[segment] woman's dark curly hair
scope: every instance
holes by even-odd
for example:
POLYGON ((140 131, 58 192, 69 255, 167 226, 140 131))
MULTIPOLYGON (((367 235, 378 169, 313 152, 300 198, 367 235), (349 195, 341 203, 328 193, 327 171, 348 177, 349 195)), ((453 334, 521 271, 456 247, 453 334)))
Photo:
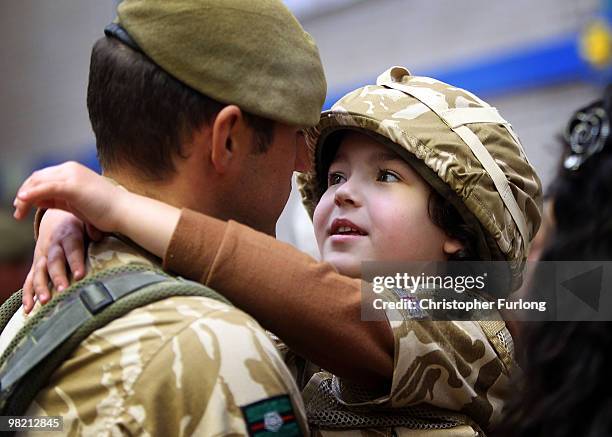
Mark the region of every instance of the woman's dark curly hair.
MULTIPOLYGON (((509 436, 548 436, 552 437, 579 436, 612 436, 612 378, 608 373, 612 368, 612 322, 557 322, 551 321, 528 325, 523 332, 524 379, 521 383, 522 389, 509 404, 505 420, 499 433, 509 436)), ((542 261, 600 261, 612 259, 612 140, 609 134, 612 90, 606 90, 606 98, 578 111, 572 120, 562 142, 564 149, 564 161, 549 193, 554 209, 555 227, 541 258, 542 261), (602 120, 590 120, 584 115, 597 106, 606 112, 602 120), (589 156, 588 149, 597 141, 601 141, 598 151, 589 156), (583 133, 577 132, 576 119, 587 124, 583 133), (577 140, 582 142, 577 148, 577 140), (603 126, 596 126, 599 121, 603 126)), ((539 286, 537 271, 533 291, 539 286)))

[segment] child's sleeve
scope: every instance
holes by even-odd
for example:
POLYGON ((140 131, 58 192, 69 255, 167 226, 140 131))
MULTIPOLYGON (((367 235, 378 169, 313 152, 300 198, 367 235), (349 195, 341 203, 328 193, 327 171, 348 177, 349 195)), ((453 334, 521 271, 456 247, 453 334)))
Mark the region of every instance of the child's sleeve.
POLYGON ((275 333, 296 353, 343 377, 376 385, 391 381, 393 361, 393 335, 382 310, 378 321, 363 323, 361 315, 362 300, 361 281, 338 274, 330 264, 318 261, 288 244, 233 221, 226 222, 184 209, 164 258, 164 268, 205 284, 220 292, 235 305, 250 314, 265 328, 275 333))

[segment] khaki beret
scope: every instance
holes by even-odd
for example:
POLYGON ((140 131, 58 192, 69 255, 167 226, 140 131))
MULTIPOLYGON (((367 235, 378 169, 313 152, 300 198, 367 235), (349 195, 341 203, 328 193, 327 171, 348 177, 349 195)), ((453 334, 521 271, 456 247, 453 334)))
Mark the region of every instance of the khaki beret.
POLYGON ((117 21, 145 54, 169 74, 196 90, 223 103, 234 104, 253 114, 288 124, 305 127, 316 125, 326 94, 326 82, 318 51, 314 41, 280 0, 124 0, 117 7, 117 21))

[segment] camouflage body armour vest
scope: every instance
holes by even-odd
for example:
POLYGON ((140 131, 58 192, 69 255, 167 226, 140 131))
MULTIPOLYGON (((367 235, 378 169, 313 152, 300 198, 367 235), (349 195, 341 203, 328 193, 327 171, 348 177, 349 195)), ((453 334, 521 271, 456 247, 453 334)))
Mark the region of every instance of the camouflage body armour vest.
MULTIPOLYGON (((501 416, 500 399, 508 395, 510 373, 520 371, 514 360, 514 347, 512 338, 502 319, 473 322, 455 322, 433 321, 426 313, 420 320, 400 321, 391 322, 401 356, 396 358, 392 387, 376 391, 342 379, 293 354, 279 339, 271 335, 301 389, 309 423, 314 436, 330 437, 338 435, 359 436, 381 435, 390 436, 485 436, 485 430, 497 422, 501 416), (426 345, 435 358, 429 361, 409 358, 405 351, 417 349, 409 332, 419 332, 415 337, 444 335, 445 339, 426 345), (463 407, 454 400, 444 399, 447 391, 460 393, 455 397, 464 397, 463 407), (473 392, 470 387, 474 378, 482 381, 481 391, 473 392), (456 345, 469 342, 474 346, 469 350, 456 345), (448 372, 448 379, 442 372, 432 377, 441 366, 448 372), (408 367, 401 364, 410 360, 408 367), (463 370, 454 369, 465 366, 463 370)), ((397 320, 398 314, 389 314, 390 320, 397 320)), ((415 317, 404 313, 405 317, 415 317)))

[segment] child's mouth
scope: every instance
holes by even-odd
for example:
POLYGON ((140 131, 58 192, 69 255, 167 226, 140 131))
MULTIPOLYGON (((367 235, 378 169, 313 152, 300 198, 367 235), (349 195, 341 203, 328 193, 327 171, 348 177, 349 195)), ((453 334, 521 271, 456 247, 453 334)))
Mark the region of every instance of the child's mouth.
POLYGON ((332 236, 363 236, 367 235, 367 232, 349 220, 347 219, 335 219, 332 223, 329 234, 332 236))

